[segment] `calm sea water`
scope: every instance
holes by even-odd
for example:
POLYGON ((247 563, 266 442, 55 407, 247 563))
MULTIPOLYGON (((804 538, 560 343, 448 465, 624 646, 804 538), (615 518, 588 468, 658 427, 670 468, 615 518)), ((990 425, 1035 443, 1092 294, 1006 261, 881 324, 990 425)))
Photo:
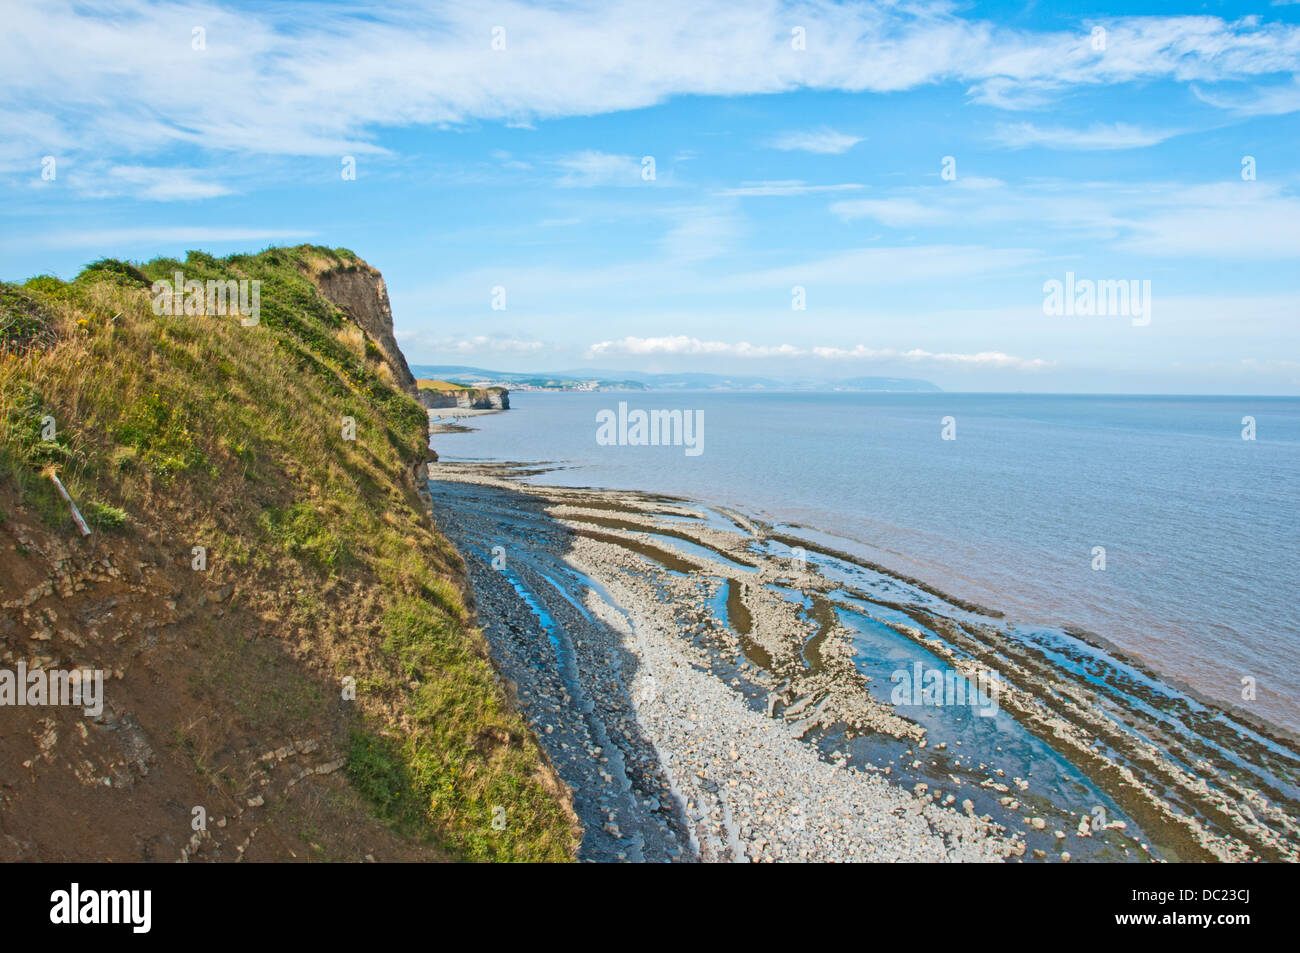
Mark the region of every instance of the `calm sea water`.
POLYGON ((544 474, 541 482, 662 492, 730 506, 774 522, 800 524, 837 537, 829 541, 1007 614, 1021 625, 1083 626, 1147 660, 1161 671, 1286 726, 1300 730, 1300 620, 1295 595, 1300 576, 1300 398, 1148 397, 934 394, 513 393, 511 412, 469 420, 478 432, 434 437, 439 454, 457 459, 563 463, 568 469, 544 474), (597 411, 615 410, 622 400, 632 409, 703 410, 703 453, 688 457, 682 447, 598 446, 597 411), (1258 699, 1240 697, 1243 675, 1257 679, 1258 699), (942 417, 955 419, 956 440, 941 440, 942 417), (1257 440, 1241 439, 1246 415, 1256 422, 1257 440), (1093 569, 1095 546, 1105 547, 1105 571, 1093 569))

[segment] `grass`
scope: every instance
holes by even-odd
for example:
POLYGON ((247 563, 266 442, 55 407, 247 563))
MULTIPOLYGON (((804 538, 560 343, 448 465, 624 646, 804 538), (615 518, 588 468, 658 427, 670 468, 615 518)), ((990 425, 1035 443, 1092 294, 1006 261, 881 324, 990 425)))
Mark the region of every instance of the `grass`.
POLYGON ((366 268, 351 251, 301 246, 218 259, 200 252, 143 263, 97 261, 70 282, 42 275, 20 286, 0 284, 0 478, 16 488, 23 506, 49 525, 70 531, 69 512, 41 472, 52 466, 97 532, 144 533, 208 542, 213 566, 237 570, 249 607, 276 615, 299 657, 308 660, 322 689, 322 704, 333 703, 344 675, 357 683, 346 774, 379 816, 408 837, 437 845, 463 860, 564 860, 573 856, 574 832, 548 781, 542 755, 505 699, 462 598, 464 566, 448 542, 431 526, 409 474, 427 455, 427 414, 412 397, 391 385, 392 373, 375 347, 319 290, 315 278, 327 270, 366 268), (236 317, 154 315, 149 285, 178 271, 196 280, 260 279, 261 324, 246 329, 236 317), (496 806, 506 810, 506 830, 491 829, 496 806), (345 416, 355 419, 355 439, 346 439, 340 425, 345 416))
POLYGON ((260 523, 270 537, 280 544, 289 554, 322 570, 330 570, 346 560, 347 552, 343 538, 333 530, 330 519, 319 510, 306 503, 297 503, 287 508, 271 507, 260 516, 260 523))
POLYGON ((500 392, 508 389, 498 386, 484 388, 476 387, 461 383, 432 379, 418 379, 416 383, 418 388, 432 390, 441 392, 446 391, 468 391, 472 393, 484 393, 496 391, 500 392))
POLYGON ((127 523, 128 519, 127 513, 122 509, 96 501, 92 501, 83 508, 83 515, 89 524, 93 527, 101 529, 118 529, 127 523))

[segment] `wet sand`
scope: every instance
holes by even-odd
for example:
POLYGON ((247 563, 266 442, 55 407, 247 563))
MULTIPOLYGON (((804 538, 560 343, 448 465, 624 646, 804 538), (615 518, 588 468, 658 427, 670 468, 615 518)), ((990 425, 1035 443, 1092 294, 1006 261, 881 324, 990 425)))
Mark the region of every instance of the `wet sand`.
POLYGON ((1300 855, 1300 751, 1291 737, 1210 706, 1074 633, 1019 632, 996 611, 951 599, 933 587, 817 545, 734 512, 659 496, 519 483, 545 467, 443 462, 429 466, 435 518, 467 559, 484 630, 501 673, 514 684, 521 707, 573 796, 585 833, 580 857, 587 860, 838 861, 1296 860, 1300 855), (897 703, 892 681, 915 665, 997 682, 995 714, 984 718, 974 706, 897 703))

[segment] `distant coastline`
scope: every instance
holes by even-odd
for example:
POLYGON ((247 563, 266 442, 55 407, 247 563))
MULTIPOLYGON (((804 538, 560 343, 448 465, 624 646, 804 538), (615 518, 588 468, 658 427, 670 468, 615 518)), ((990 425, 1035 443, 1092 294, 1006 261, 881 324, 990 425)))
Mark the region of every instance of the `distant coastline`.
POLYGON ((416 376, 444 380, 473 381, 478 386, 506 387, 521 391, 591 392, 596 391, 725 391, 748 392, 941 392, 941 388, 929 381, 919 379, 887 377, 859 377, 840 379, 786 378, 687 372, 677 373, 647 373, 601 369, 582 369, 553 372, 509 372, 457 365, 415 365, 412 369, 416 376))

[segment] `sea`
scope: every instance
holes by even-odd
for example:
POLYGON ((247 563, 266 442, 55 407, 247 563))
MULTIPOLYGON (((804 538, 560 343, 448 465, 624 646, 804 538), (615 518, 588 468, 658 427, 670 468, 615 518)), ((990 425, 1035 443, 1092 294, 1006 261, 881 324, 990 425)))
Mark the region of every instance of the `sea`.
POLYGON ((1300 615, 1295 604, 1300 565, 1300 397, 1023 395, 1019 394, 692 392, 511 392, 511 411, 462 420, 473 432, 437 434, 432 444, 442 458, 547 465, 528 479, 549 484, 637 490, 731 508, 913 576, 954 596, 1003 612, 1017 626, 1071 627, 1093 633, 1173 679, 1294 731, 1300 731, 1300 615), (634 420, 636 411, 678 411, 702 428, 690 445, 633 445, 603 421, 634 420))

